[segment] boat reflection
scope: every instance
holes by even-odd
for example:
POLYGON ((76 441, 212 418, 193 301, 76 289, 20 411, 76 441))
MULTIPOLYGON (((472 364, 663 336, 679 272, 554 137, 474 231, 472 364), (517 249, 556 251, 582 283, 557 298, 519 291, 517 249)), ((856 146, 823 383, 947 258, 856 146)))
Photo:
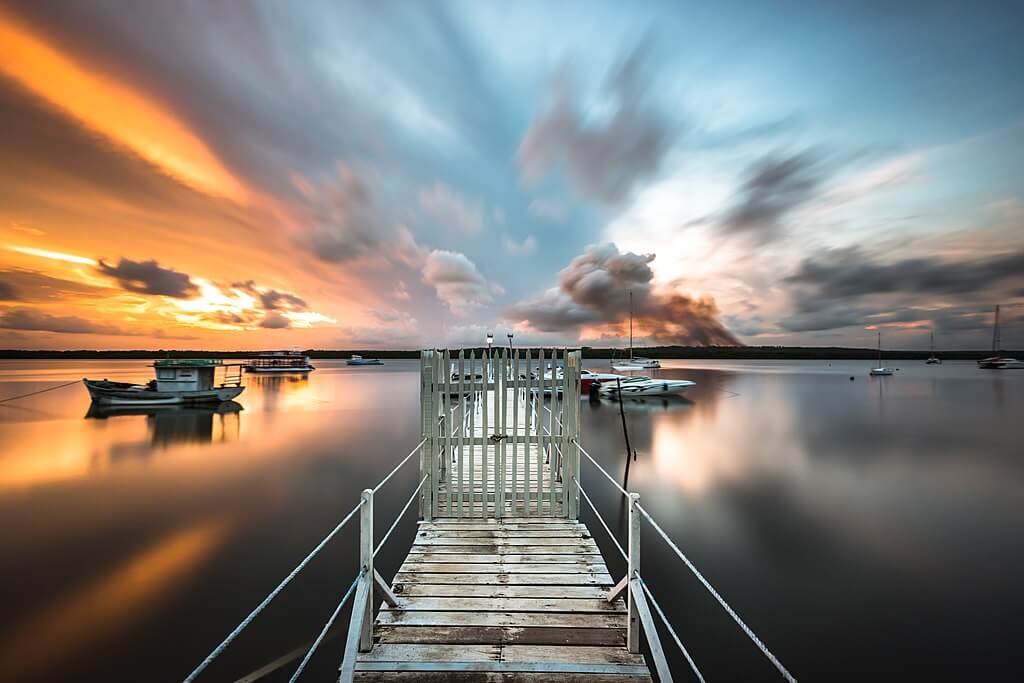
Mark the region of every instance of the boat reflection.
POLYGON ((627 412, 667 412, 689 408, 694 406, 694 401, 678 395, 667 395, 663 396, 641 397, 633 397, 625 398, 622 402, 623 409, 627 412))
POLYGON ((105 420, 113 417, 132 416, 144 416, 151 436, 151 445, 164 448, 178 444, 210 443, 214 441, 225 442, 237 440, 240 432, 240 413, 244 408, 236 401, 226 401, 212 406, 114 406, 91 404, 85 418, 90 419, 105 420))

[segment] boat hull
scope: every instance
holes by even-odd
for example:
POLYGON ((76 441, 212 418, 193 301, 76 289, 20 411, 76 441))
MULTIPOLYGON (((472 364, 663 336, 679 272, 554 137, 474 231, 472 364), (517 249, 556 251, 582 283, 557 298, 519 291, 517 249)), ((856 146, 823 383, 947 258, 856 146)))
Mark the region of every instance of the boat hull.
POLYGON ((370 360, 349 360, 345 363, 350 366, 361 366, 380 365, 384 364, 382 360, 376 359, 370 360))
POLYGON ((217 403, 234 399, 244 391, 244 386, 221 386, 206 390, 174 392, 158 391, 143 385, 96 380, 82 379, 94 403, 112 406, 151 406, 204 404, 217 403))
POLYGON ((876 368, 870 370, 869 373, 872 376, 891 376, 895 374, 895 370, 891 368, 876 368))
POLYGON ((676 395, 681 394, 695 386, 696 382, 686 381, 659 381, 655 380, 641 384, 634 384, 626 383, 620 387, 611 383, 600 390, 602 395, 614 397, 642 397, 676 395))
POLYGON ((307 365, 306 366, 286 367, 269 367, 247 366, 246 371, 250 373, 264 373, 268 374, 293 373, 304 373, 312 371, 316 369, 313 365, 307 365))

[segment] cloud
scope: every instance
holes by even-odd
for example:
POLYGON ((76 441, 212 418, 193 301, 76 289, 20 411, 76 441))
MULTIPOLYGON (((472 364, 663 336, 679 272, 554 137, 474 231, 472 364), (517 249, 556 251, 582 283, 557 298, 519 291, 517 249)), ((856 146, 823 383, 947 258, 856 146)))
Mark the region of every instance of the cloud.
POLYGON ((279 329, 288 328, 290 325, 290 320, 279 312, 272 310, 268 310, 263 317, 259 324, 259 327, 271 329, 279 329))
POLYGON ((595 335, 622 337, 629 333, 626 324, 630 314, 630 293, 632 293, 633 316, 639 335, 659 344, 737 345, 739 340, 719 321, 717 308, 712 298, 692 298, 670 289, 655 289, 652 284, 654 274, 649 264, 654 260, 655 254, 621 253, 613 243, 590 246, 559 273, 558 287, 547 290, 539 296, 514 305, 506 313, 506 318, 528 324, 534 331, 579 333, 584 326, 595 335))
POLYGON ((505 235, 502 241, 502 246, 507 253, 514 255, 526 255, 533 254, 536 250, 536 238, 532 235, 527 235, 522 242, 516 242, 512 237, 505 235))
POLYGON ((256 286, 253 280, 243 282, 232 283, 232 287, 252 294, 260 300, 262 308, 268 311, 279 310, 308 310, 307 302, 293 293, 280 291, 272 289, 262 289, 256 286))
POLYGON ((14 286, 1 280, 0 281, 0 301, 15 301, 20 299, 19 295, 17 295, 14 286))
POLYGON ((434 288, 438 296, 454 314, 462 315, 474 308, 492 302, 491 290, 487 282, 474 263, 461 253, 434 249, 427 257, 423 269, 423 281, 434 288))
POLYGON ((96 323, 77 316, 56 316, 26 308, 14 308, 0 313, 0 328, 35 331, 44 331, 71 334, 99 334, 122 335, 127 333, 114 326, 96 323))
POLYGON ((563 167, 579 194, 606 204, 617 204, 628 197, 637 184, 652 177, 658 172, 674 137, 674 131, 658 112, 648 107, 644 97, 650 76, 645 72, 644 51, 638 47, 618 63, 606 77, 603 94, 611 101, 611 111, 603 121, 594 122, 583 112, 566 69, 554 80, 550 104, 531 124, 518 149, 518 159, 524 178, 530 182, 536 182, 553 169, 563 167))
POLYGON ((766 242, 779 237, 784 230, 783 219, 794 210, 815 197, 826 175, 821 156, 811 150, 787 156, 774 154, 760 159, 748 168, 745 178, 730 207, 718 218, 717 223, 721 230, 728 234, 748 234, 760 242, 766 242))
POLYGON ((110 290, 90 284, 50 276, 38 271, 16 268, 0 272, 0 300, 17 300, 23 302, 66 300, 82 296, 102 296, 110 290))
POLYGON ((198 294, 198 288, 185 273, 162 267, 154 260, 137 262, 122 257, 116 266, 110 265, 101 259, 98 264, 98 270, 103 274, 115 279, 125 290, 138 293, 167 296, 177 298, 185 298, 198 294))
POLYGON ((376 201, 367 183, 347 166, 341 166, 336 176, 320 183, 309 185, 305 202, 298 211, 304 224, 299 242, 324 262, 341 263, 377 254, 382 246, 391 243, 398 227, 376 201))
POLYGON ((805 294, 804 310, 816 305, 811 302, 843 300, 867 295, 899 293, 969 296, 1003 283, 1019 283, 1024 276, 1024 249, 976 259, 949 260, 932 257, 907 258, 884 262, 876 255, 852 247, 826 251, 804 259, 793 274, 784 279, 789 284, 810 288, 810 296, 805 294))
POLYGON ((469 234, 479 233, 483 225, 484 206, 479 202, 469 202, 442 183, 436 182, 432 188, 419 190, 419 202, 422 209, 447 228, 455 227, 469 234))

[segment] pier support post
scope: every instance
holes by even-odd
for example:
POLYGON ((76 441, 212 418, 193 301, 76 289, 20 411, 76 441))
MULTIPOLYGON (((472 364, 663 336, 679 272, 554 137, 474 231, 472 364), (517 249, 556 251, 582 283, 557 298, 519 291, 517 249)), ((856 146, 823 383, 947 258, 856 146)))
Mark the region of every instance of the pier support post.
POLYGON ((426 440, 420 451, 420 478, 427 477, 421 492, 419 502, 419 517, 427 521, 433 518, 433 491, 435 486, 434 471, 434 461, 436 457, 437 435, 440 427, 438 423, 438 407, 436 399, 436 380, 437 352, 432 350, 421 352, 421 388, 420 397, 421 403, 422 435, 426 440))
MULTIPOLYGON (((628 553, 627 584, 640 576, 640 514, 637 508, 639 500, 639 494, 630 492, 628 514, 629 523, 628 536, 628 553)), ((627 590, 628 619, 627 630, 627 643, 628 651, 635 654, 640 652, 640 636, 641 624, 636 599, 632 590, 627 590)))
POLYGON ((374 583, 374 572, 373 555, 374 549, 373 526, 373 490, 365 489, 362 493, 363 504, 360 511, 360 563, 363 574, 361 581, 365 582, 366 598, 362 605, 357 603, 356 607, 364 610, 361 616, 361 626, 359 638, 359 652, 369 652, 372 648, 373 641, 372 632, 373 627, 374 583))

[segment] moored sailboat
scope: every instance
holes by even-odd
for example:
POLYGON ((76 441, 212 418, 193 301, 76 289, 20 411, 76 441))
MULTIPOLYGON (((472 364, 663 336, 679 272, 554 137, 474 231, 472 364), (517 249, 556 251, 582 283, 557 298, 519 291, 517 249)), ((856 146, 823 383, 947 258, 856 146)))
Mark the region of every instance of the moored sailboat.
POLYGON ((634 356, 633 349, 633 299, 631 290, 629 294, 630 306, 629 343, 629 348, 630 356, 629 360, 616 364, 613 362, 612 366, 615 370, 622 371, 631 371, 647 369, 657 369, 661 367, 659 360, 639 357, 634 356))
POLYGON ((878 335, 878 361, 876 366, 869 371, 869 375, 874 376, 890 376, 895 373, 896 369, 891 367, 885 366, 882 356, 881 339, 881 334, 879 330, 878 335))
POLYGON ((1024 361, 1009 357, 1003 356, 1001 351, 1000 324, 1000 306, 997 304, 995 308, 993 332, 992 352, 993 356, 977 361, 979 369, 1024 369, 1024 361))
POLYGON ((942 360, 935 356, 934 349, 934 334, 932 331, 930 338, 930 356, 925 362, 930 365, 942 364, 942 360))

